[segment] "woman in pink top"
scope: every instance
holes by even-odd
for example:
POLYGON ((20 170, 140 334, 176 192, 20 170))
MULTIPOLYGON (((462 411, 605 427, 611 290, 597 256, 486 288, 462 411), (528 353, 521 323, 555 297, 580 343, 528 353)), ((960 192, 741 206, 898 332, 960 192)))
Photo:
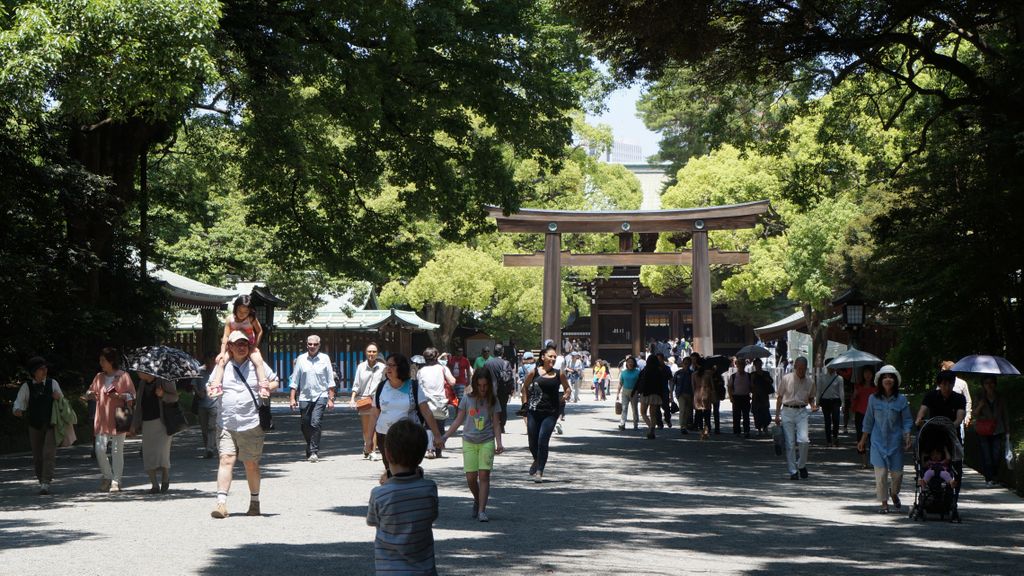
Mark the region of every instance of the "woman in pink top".
MULTIPOLYGON (((870 365, 866 365, 861 368, 861 380, 855 384, 851 398, 851 405, 854 413, 856 433, 858 440, 863 436, 863 423, 867 409, 869 398, 878 391, 874 384, 875 370, 874 366, 870 365)), ((868 462, 868 453, 866 450, 861 452, 862 468, 866 469, 869 467, 868 462)))
POLYGON ((118 409, 132 405, 135 393, 135 389, 129 374, 119 369, 121 354, 114 348, 107 347, 101 350, 99 362, 102 371, 96 374, 86 396, 96 401, 96 411, 94 421, 95 449, 102 476, 100 491, 119 492, 124 465, 124 457, 123 450, 126 431, 117 431, 115 415, 118 409), (108 444, 112 444, 113 467, 106 454, 108 444))

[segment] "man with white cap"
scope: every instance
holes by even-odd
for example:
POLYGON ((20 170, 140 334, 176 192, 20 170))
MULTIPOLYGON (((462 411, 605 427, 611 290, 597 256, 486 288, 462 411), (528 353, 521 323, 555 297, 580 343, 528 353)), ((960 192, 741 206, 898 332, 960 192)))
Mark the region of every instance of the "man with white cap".
POLYGON ((226 364, 222 383, 219 387, 215 385, 213 374, 207 387, 210 397, 220 397, 219 424, 219 446, 220 458, 217 476, 217 504, 211 516, 219 519, 228 517, 226 502, 232 480, 233 468, 237 458, 243 463, 250 492, 250 504, 246 516, 261 516, 259 494, 261 478, 259 464, 263 449, 264 431, 260 425, 258 398, 269 398, 270 392, 278 386, 276 375, 268 374, 269 381, 260 383, 254 366, 249 357, 251 348, 250 341, 244 332, 235 330, 229 334, 228 341, 229 360, 226 364))
POLYGON ((806 357, 798 357, 794 362, 794 371, 784 375, 777 389, 776 412, 775 422, 782 425, 786 441, 786 449, 787 465, 791 480, 804 479, 808 478, 807 461, 809 446, 809 413, 806 408, 810 405, 811 411, 817 411, 815 383, 807 371, 808 363, 806 357))

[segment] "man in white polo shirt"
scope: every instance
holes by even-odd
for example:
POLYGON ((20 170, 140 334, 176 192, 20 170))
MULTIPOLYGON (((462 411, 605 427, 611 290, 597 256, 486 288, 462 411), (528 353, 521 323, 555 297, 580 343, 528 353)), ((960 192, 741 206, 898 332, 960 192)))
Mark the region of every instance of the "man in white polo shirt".
POLYGON ((807 409, 809 404, 812 412, 817 411, 815 386, 813 379, 808 373, 808 363, 806 357, 798 357, 793 364, 793 372, 784 375, 777 389, 776 414, 775 422, 781 424, 785 433, 787 464, 791 480, 808 477, 808 472, 806 467, 809 448, 809 413, 807 409))
POLYGON ((334 383, 334 375, 329 356, 321 351, 321 341, 319 335, 311 335, 306 340, 307 354, 299 356, 295 363, 290 382, 290 406, 293 411, 298 407, 301 417, 301 430, 306 443, 305 457, 310 462, 314 463, 319 461, 318 454, 322 432, 322 420, 325 409, 334 410, 336 389, 334 383))
POLYGON ((259 494, 260 486, 260 476, 259 461, 263 451, 264 432, 260 425, 257 401, 261 398, 268 398, 271 391, 278 386, 276 375, 268 374, 269 381, 260 386, 254 366, 249 359, 251 347, 246 334, 237 330, 229 333, 228 344, 230 359, 225 368, 222 384, 219 388, 214 386, 213 375, 207 385, 209 397, 220 398, 219 423, 219 446, 220 458, 217 476, 217 505, 211 516, 219 519, 228 517, 226 504, 236 459, 240 459, 243 463, 250 492, 250 504, 246 516, 260 516, 259 494))

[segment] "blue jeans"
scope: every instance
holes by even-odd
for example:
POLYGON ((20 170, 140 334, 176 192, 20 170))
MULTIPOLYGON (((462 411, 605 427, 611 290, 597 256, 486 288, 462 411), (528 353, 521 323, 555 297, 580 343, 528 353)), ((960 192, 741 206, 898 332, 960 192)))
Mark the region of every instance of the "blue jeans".
POLYGON ((308 457, 312 454, 318 454, 319 447, 322 431, 322 419, 327 403, 327 397, 321 397, 314 402, 304 401, 299 401, 299 408, 301 417, 300 422, 301 430, 306 443, 306 456, 308 457))
POLYGON ((558 413, 537 413, 530 410, 527 421, 529 445, 530 451, 537 465, 538 471, 543 472, 548 458, 549 450, 549 443, 557 421, 558 413))

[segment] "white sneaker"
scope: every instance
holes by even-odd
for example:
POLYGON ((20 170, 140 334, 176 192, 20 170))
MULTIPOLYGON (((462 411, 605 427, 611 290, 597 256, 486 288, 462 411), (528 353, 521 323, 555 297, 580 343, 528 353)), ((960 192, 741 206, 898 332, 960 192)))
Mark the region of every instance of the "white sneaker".
POLYGON ((556 433, 560 435, 563 434, 563 428, 560 422, 558 423, 556 423, 556 433))
POLYGON ((317 463, 319 460, 318 455, 314 453, 309 456, 308 461, 308 462, 313 463, 317 463))
POLYGON ((40 487, 39 492, 40 495, 49 495, 50 493, 50 484, 48 483, 40 483, 40 487))
POLYGON ((478 515, 478 520, 481 522, 488 522, 489 520, 488 516, 487 516, 486 512, 479 512, 478 515))

